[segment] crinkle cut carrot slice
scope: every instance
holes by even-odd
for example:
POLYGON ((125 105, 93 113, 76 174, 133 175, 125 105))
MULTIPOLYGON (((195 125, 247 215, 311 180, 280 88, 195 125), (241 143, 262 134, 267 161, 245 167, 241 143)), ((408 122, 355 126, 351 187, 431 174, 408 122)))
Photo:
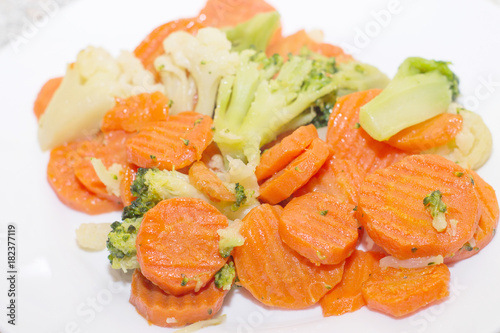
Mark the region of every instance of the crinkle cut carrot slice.
POLYGON ((228 291, 216 288, 213 280, 197 292, 190 293, 180 296, 169 295, 147 279, 141 274, 140 270, 136 269, 132 277, 130 303, 135 306, 137 312, 152 324, 163 327, 178 327, 204 320, 212 318, 221 308, 225 297, 228 291))
POLYGON ((275 8, 270 5, 266 2, 262 0, 208 0, 205 5, 205 6, 200 12, 199 19, 208 26, 219 27, 217 28, 235 26, 250 19, 257 14, 266 12, 275 11, 275 8))
POLYGON ((137 258, 144 276, 167 293, 178 296, 191 292, 206 285, 214 276, 217 271, 226 263, 227 259, 220 256, 219 251, 219 237, 217 230, 228 227, 227 218, 214 207, 203 200, 192 198, 174 198, 161 201, 144 215, 136 240, 137 258))
POLYGON ((386 167, 400 160, 408 154, 383 142, 376 141, 365 131, 359 126, 359 111, 360 107, 367 103, 379 94, 381 90, 373 89, 374 90, 361 91, 344 96, 338 99, 329 119, 327 134, 327 142, 331 145, 335 152, 336 157, 343 159, 350 160, 357 164, 367 173, 386 167))
POLYGON ((387 168, 378 170, 366 177, 362 185, 357 213, 358 219, 373 240, 390 254, 400 259, 441 255, 445 257, 452 256, 466 242, 472 238, 480 217, 479 201, 470 178, 465 175, 466 170, 454 163, 438 155, 412 155, 387 168), (435 191, 440 191, 442 195, 442 201, 446 206, 445 218, 447 223, 446 230, 439 232, 432 224, 433 218, 424 205, 423 201, 425 197, 435 191), (452 227, 455 221, 457 227, 452 227))
POLYGON ((191 184, 200 191, 209 197, 212 201, 216 202, 225 201, 223 202, 235 201, 236 197, 234 193, 229 190, 222 181, 222 180, 218 178, 216 174, 212 171, 203 163, 203 162, 199 161, 192 164, 189 170, 189 179, 191 184))
POLYGON ((239 281, 258 301, 269 306, 292 309, 298 309, 305 308, 314 304, 330 289, 336 285, 341 280, 344 264, 317 266, 294 251, 281 241, 278 230, 278 220, 282 207, 264 204, 256 207, 249 212, 243 220, 243 225, 240 232, 245 239, 244 245, 237 247, 233 250, 233 256, 239 281))

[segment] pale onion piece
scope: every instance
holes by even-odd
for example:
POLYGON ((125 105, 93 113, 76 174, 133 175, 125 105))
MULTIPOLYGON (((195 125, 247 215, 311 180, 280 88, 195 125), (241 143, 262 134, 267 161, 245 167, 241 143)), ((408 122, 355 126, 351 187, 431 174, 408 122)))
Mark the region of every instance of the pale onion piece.
POLYGON ((448 109, 448 113, 457 114, 461 115, 463 119, 462 129, 453 140, 442 146, 433 148, 423 152, 425 154, 438 154, 456 163, 465 168, 476 170, 484 164, 490 156, 492 151, 492 136, 490 131, 484 122, 480 115, 465 109, 456 103, 452 103, 448 109))
POLYGON ((450 231, 452 236, 455 236, 457 232, 457 228, 458 220, 454 219, 450 219, 449 224, 450 222, 450 231))
POLYGON ((102 48, 88 47, 79 53, 76 60, 73 64, 68 65, 66 73, 59 87, 54 94, 39 122, 38 135, 39 144, 42 150, 48 150, 69 141, 82 137, 94 134, 99 130, 102 119, 106 112, 115 105, 115 97, 125 98, 144 92, 164 91, 163 85, 155 84, 153 74, 146 70, 138 59, 130 53, 124 52, 116 59, 102 48))
POLYGON ((120 185, 122 178, 122 172, 123 168, 122 165, 115 163, 108 168, 105 167, 101 159, 96 158, 92 158, 91 163, 98 177, 106 187, 108 193, 117 197, 120 197, 120 185))
POLYGON ((388 256, 383 258, 379 261, 379 266, 382 268, 390 267, 397 268, 421 268, 433 265, 443 264, 443 258, 442 254, 437 256, 433 256, 414 258, 402 260, 396 258, 392 256, 388 256))
POLYGON ((220 325, 225 322, 226 318, 226 315, 221 315, 219 317, 207 320, 199 321, 193 324, 187 326, 181 329, 174 331, 174 333, 190 333, 197 332, 197 331, 206 327, 220 325))
POLYGON ((170 317, 166 319, 166 323, 169 324, 177 323, 177 322, 176 318, 172 317, 170 317))
POLYGON ((476 240, 473 236, 468 242, 468 243, 472 248, 476 247, 476 240))
POLYGON ((441 232, 445 231, 447 227, 447 223, 445 215, 446 214, 442 212, 438 212, 436 216, 433 218, 432 225, 436 231, 441 232))
POLYGON ((90 251, 100 251, 105 249, 108 235, 111 230, 111 223, 82 223, 76 231, 76 239, 77 243, 82 249, 90 251))

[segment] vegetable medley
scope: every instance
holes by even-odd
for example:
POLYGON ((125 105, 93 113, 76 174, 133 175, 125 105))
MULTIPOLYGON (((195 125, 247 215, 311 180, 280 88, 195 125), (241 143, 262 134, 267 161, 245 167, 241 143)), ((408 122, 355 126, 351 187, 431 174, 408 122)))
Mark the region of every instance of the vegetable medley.
POLYGON ((481 117, 456 103, 460 83, 449 62, 412 57, 405 59, 392 81, 372 65, 360 63, 338 48, 302 31, 283 37, 278 12, 262 0, 244 0, 234 7, 231 0, 209 0, 198 16, 166 23, 152 31, 133 52, 123 52, 116 58, 101 48, 87 47, 68 67, 64 77, 49 80, 41 89, 33 108, 39 121, 38 137, 41 149, 51 151, 47 170, 48 182, 64 205, 90 215, 122 210, 122 219, 102 228, 82 225, 77 236, 83 247, 98 249, 95 230, 105 230, 111 267, 133 272, 130 302, 152 325, 178 327, 199 322, 198 326, 218 324, 223 317, 216 317, 227 294, 239 287, 246 288, 257 301, 276 308, 301 309, 320 303, 324 316, 336 316, 365 307, 395 317, 405 316, 448 297, 450 274, 447 264, 475 255, 493 239, 500 214, 494 189, 475 172, 491 155, 492 137, 481 117), (359 239, 369 236, 378 247, 361 249, 359 239), (317 134, 319 127, 326 127, 326 137, 317 134))

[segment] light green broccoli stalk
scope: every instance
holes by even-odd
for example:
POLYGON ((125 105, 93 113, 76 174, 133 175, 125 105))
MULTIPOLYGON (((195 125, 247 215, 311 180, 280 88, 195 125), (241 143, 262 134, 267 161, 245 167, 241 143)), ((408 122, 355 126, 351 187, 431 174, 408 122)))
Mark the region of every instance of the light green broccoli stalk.
POLYGON ((447 111, 448 107, 453 99, 458 95, 458 77, 448 68, 449 63, 441 61, 428 60, 421 58, 414 57, 407 59, 403 62, 394 78, 380 94, 360 109, 359 119, 361 127, 375 139, 381 141, 389 139, 393 135, 406 128, 424 121, 447 111))
POLYGON ((220 289, 226 290, 230 290, 236 275, 234 263, 231 260, 230 262, 224 265, 215 275, 215 286, 220 289))

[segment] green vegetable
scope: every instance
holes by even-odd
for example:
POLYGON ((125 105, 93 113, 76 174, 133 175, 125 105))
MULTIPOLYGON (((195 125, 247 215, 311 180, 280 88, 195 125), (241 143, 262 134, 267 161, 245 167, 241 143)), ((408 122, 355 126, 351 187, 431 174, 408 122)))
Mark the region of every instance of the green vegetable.
POLYGON ((108 235, 107 243, 107 248, 110 253, 108 257, 113 269, 122 269, 125 271, 129 269, 134 269, 139 267, 136 257, 136 249, 135 244, 137 233, 143 218, 138 218, 136 219, 126 219, 122 222, 115 222, 111 224, 112 230, 108 235))
POLYGON ((215 286, 218 288, 225 290, 230 290, 236 275, 234 264, 232 261, 223 266, 215 275, 215 286))
POLYGON ((448 107, 453 99, 458 95, 458 77, 448 68, 449 63, 441 61, 428 60, 416 57, 412 57, 405 60, 400 66, 396 75, 386 88, 376 97, 360 109, 360 125, 375 139, 381 141, 386 140, 400 131, 410 126, 417 124, 447 111, 448 107))
POLYGON ((226 34, 227 39, 232 42, 232 50, 239 52, 243 50, 252 48, 258 51, 265 51, 270 40, 276 30, 278 29, 279 25, 280 16, 278 12, 274 11, 272 12, 260 13, 254 16, 249 20, 239 24, 234 27, 223 29, 226 34))
POLYGON ((425 207, 429 212, 433 218, 432 226, 439 232, 441 232, 445 230, 447 226, 447 223, 445 218, 445 214, 447 210, 447 206, 442 200, 442 193, 438 190, 436 190, 427 195, 423 200, 423 203, 425 207))
POLYGON ((239 232, 241 228, 242 224, 241 220, 235 220, 234 222, 230 223, 230 225, 224 229, 221 229, 216 232, 220 235, 219 244, 219 254, 224 258, 229 257, 234 247, 240 246, 244 244, 245 239, 239 232))
POLYGON ((241 205, 245 203, 247 198, 247 197, 245 193, 245 188, 241 185, 238 183, 236 183, 235 186, 235 190, 236 200, 232 207, 233 210, 235 211, 239 209, 241 205))

